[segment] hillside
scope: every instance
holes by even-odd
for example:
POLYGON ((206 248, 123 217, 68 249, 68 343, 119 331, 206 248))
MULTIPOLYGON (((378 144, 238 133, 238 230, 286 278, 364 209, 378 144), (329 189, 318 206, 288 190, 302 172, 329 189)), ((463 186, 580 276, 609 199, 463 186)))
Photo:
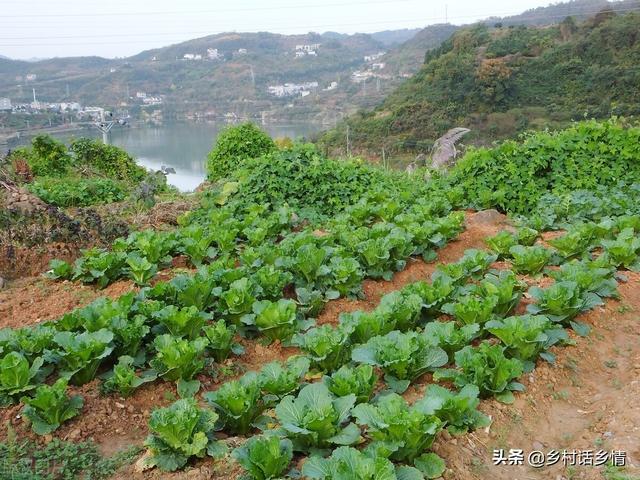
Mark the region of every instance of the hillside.
POLYGON ((637 66, 640 58, 640 13, 615 14, 611 11, 605 11, 581 23, 569 18, 558 25, 543 27, 490 27, 482 24, 462 29, 438 48, 427 55, 426 63, 418 73, 394 92, 373 111, 359 113, 324 135, 320 141, 329 149, 344 152, 347 126, 352 150, 379 153, 383 147, 388 151, 427 151, 434 140, 450 128, 461 125, 473 130, 465 140, 484 144, 494 139, 509 137, 527 129, 561 125, 584 116, 600 118, 616 115, 630 116, 640 114, 638 84, 640 80, 640 71, 637 66))
POLYGON ((41 100, 53 102, 73 100, 86 104, 97 104, 134 109, 142 103, 136 97, 136 91, 163 97, 165 114, 192 115, 223 115, 230 112, 239 116, 249 116, 281 109, 292 103, 314 104, 310 97, 301 102, 300 95, 278 99, 268 91, 268 86, 293 83, 317 82, 317 87, 309 90, 315 97, 333 82, 348 82, 352 72, 364 66, 364 57, 385 50, 386 45, 406 39, 413 32, 402 30, 398 32, 381 32, 379 41, 366 34, 344 35, 331 34, 283 35, 267 33, 227 33, 209 36, 158 49, 149 50, 128 58, 111 60, 100 58, 59 58, 36 62, 0 60, 0 91, 17 103, 30 101, 33 87, 41 100), (296 48, 300 45, 316 46, 313 54, 296 57, 296 48), (37 79, 27 82, 25 77, 35 74, 37 79), (202 56, 188 60, 185 55, 202 56))

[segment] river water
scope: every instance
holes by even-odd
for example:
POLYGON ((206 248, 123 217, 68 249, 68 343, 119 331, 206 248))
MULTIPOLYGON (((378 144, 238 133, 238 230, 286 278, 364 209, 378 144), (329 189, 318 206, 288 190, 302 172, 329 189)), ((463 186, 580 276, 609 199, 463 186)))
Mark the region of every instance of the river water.
MULTIPOLYGON (((126 127, 114 127, 109 134, 109 143, 124 149, 137 159, 138 163, 148 168, 158 170, 163 166, 175 168, 176 174, 168 174, 168 182, 182 191, 192 191, 206 178, 206 158, 221 130, 227 126, 223 123, 198 123, 176 122, 155 126, 149 125, 126 127)), ((298 124, 288 125, 269 124, 261 127, 275 138, 284 137, 299 139, 307 137, 322 130, 322 124, 298 124)), ((84 136, 98 137, 102 135, 96 130, 83 130, 78 132, 53 135, 65 141, 84 136)), ((29 139, 23 138, 21 143, 28 143, 29 139)))

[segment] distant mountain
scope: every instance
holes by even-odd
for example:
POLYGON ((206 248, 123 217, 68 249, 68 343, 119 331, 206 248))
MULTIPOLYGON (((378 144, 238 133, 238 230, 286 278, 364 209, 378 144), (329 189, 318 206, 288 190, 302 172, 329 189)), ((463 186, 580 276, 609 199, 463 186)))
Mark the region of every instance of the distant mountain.
POLYGON ((381 43, 386 47, 393 47, 408 41, 414 37, 421 29, 416 29, 389 30, 373 33, 371 34, 372 38, 373 38, 381 43))
POLYGON ((466 127, 472 130, 465 142, 488 143, 495 139, 510 137, 529 128, 555 127, 583 117, 640 116, 640 71, 637 67, 640 56, 640 13, 616 14, 609 8, 579 24, 570 16, 554 26, 522 26, 508 27, 479 24, 461 29, 439 47, 428 53, 425 64, 415 76, 405 82, 374 110, 357 114, 340 123, 337 128, 324 134, 320 141, 327 149, 344 153, 346 133, 348 127, 351 151, 377 154, 384 147, 387 152, 426 152, 437 137, 453 127, 466 127))

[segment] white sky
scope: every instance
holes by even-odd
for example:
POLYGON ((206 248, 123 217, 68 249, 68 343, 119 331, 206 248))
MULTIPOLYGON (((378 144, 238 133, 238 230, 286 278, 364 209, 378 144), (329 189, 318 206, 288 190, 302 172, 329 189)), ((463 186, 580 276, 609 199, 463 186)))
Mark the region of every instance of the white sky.
POLYGON ((141 51, 211 34, 229 31, 249 32, 266 31, 287 34, 332 31, 345 33, 366 32, 405 28, 421 28, 433 23, 444 23, 446 14, 450 23, 462 24, 492 16, 505 16, 517 14, 530 8, 547 5, 549 0, 430 0, 239 0, 231 1, 205 0, 0 0, 0 54, 13 58, 95 55, 112 58, 132 55, 141 51))

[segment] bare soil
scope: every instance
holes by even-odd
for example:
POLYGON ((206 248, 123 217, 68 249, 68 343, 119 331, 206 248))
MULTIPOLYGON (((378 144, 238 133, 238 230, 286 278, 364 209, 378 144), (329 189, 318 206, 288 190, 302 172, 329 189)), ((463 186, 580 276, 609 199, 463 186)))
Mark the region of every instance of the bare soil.
MULTIPOLYGON (((527 390, 517 396, 516 402, 508 407, 493 400, 481 402, 481 409, 494 419, 490 428, 459 437, 452 437, 444 431, 436 441, 433 449, 445 459, 448 466, 443 478, 454 480, 482 479, 507 480, 547 479, 564 480, 580 479, 593 480, 604 478, 602 468, 553 466, 538 469, 522 466, 493 466, 492 453, 494 448, 533 450, 623 450, 627 452, 628 471, 637 475, 640 462, 640 274, 628 274, 629 282, 620 285, 621 301, 608 301, 606 306, 582 316, 581 320, 593 326, 591 334, 586 338, 576 337, 574 346, 553 349, 558 358, 554 365, 540 361, 534 372, 522 378, 527 390)), ((98 380, 75 390, 86 398, 82 414, 61 427, 53 436, 70 440, 93 439, 107 455, 133 444, 141 445, 147 434, 147 420, 152 409, 170 404, 176 397, 175 386, 166 382, 155 382, 140 389, 126 400, 111 396, 101 396, 98 391, 98 380)), ((100 295, 117 296, 133 288, 130 282, 120 282, 102 291, 67 283, 55 283, 39 279, 15 283, 0 294, 0 325, 15 327, 57 317, 77 305, 85 304, 100 295)), ((382 295, 415 281, 428 278, 437 264, 411 260, 404 271, 400 272, 390 281, 365 281, 363 300, 337 300, 328 304, 318 319, 319 323, 336 323, 340 312, 374 308, 382 295)), ((246 351, 245 355, 227 360, 224 369, 200 375, 204 391, 215 389, 222 382, 249 370, 256 370, 269 361, 285 359, 297 353, 296 349, 243 341, 246 351)), ((229 461, 200 460, 194 463, 183 472, 168 474, 155 470, 140 472, 134 465, 126 467, 113 478, 120 480, 174 479, 238 479, 240 474, 238 466, 229 461)), ((506 227, 506 218, 468 213, 466 231, 439 252, 438 262, 450 262, 458 260, 467 248, 483 248, 485 238, 506 227)), ((0 422, 10 422, 20 436, 33 437, 19 415, 19 407, 0 410, 0 422)), ((408 398, 420 396, 431 376, 426 376, 406 394, 408 398)), ((540 284, 540 279, 523 277, 529 284, 540 284)), ((496 263, 495 268, 506 268, 508 264, 496 263)))

